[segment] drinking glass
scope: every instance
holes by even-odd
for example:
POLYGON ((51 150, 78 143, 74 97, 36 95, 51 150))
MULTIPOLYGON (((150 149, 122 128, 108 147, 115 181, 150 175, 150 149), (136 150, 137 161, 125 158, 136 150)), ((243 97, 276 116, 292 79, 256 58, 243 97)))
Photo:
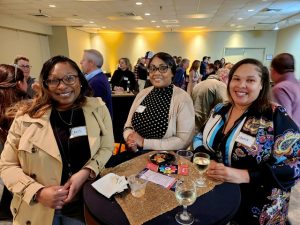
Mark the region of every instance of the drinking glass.
POLYGON ((181 160, 181 157, 185 158, 186 160, 191 161, 193 156, 193 152, 186 150, 178 150, 176 153, 177 157, 178 155, 177 159, 178 165, 185 164, 183 160, 181 160))
POLYGON ((210 162, 210 156, 208 154, 201 152, 199 152, 194 154, 193 163, 194 164, 196 168, 199 172, 201 176, 201 177, 196 180, 196 183, 197 187, 206 187, 206 182, 205 184, 206 179, 203 177, 203 173, 208 169, 208 166, 210 162))
POLYGON ((187 206, 191 205, 195 202, 197 195, 196 190, 196 186, 194 182, 191 180, 186 178, 182 180, 178 180, 176 184, 175 194, 176 198, 179 203, 179 204, 183 206, 183 211, 176 214, 175 218, 178 223, 184 225, 189 225, 193 223, 194 222, 194 218, 191 213, 190 214, 187 210, 187 206))

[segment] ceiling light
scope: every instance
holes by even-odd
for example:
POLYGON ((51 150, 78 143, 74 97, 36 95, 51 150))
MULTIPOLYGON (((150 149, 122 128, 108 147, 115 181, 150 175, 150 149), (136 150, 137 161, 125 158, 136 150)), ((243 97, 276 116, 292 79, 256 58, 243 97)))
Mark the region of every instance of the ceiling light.
POLYGON ((255 10, 253 9, 249 9, 248 12, 253 12, 255 10))
POLYGON ((94 24, 92 23, 96 23, 93 21, 89 21, 89 23, 94 24))
POLYGON ((241 17, 239 17, 238 20, 243 20, 243 18, 241 17))
POLYGON ((49 7, 51 8, 55 8, 57 6, 53 4, 50 4, 49 7))
POLYGON ((279 27, 277 23, 274 28, 274 30, 279 30, 279 27))
POLYGON ((160 28, 159 24, 157 27, 156 25, 156 28, 160 28))
POLYGON ((152 19, 151 23, 155 23, 157 21, 153 20, 152 19))
POLYGON ((152 14, 148 13, 143 14, 146 16, 150 16, 152 14))
POLYGON ((141 5, 144 3, 140 2, 136 2, 136 5, 140 6, 141 5))
POLYGON ((106 26, 103 26, 100 28, 105 29, 106 29, 106 26))

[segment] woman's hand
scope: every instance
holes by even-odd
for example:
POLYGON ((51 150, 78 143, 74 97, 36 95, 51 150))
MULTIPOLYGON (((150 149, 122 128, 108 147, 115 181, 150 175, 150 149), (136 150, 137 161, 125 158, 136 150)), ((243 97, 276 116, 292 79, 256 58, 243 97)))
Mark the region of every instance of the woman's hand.
POLYGON ((144 138, 140 136, 137 132, 132 132, 134 133, 129 134, 127 138, 126 143, 129 148, 133 150, 136 150, 138 146, 139 147, 143 147, 144 142, 144 138))
POLYGON ((67 198, 65 199, 65 203, 67 203, 71 201, 81 188, 84 183, 88 178, 90 173, 90 169, 86 168, 84 168, 79 171, 71 176, 64 186, 64 190, 65 189, 69 190, 67 198))
POLYGON ((124 88, 119 86, 114 86, 114 91, 116 91, 123 92, 124 90, 124 88))
POLYGON ((250 181, 248 170, 238 169, 230 167, 228 167, 221 163, 218 163, 212 160, 210 164, 207 172, 207 176, 212 179, 215 180, 224 182, 237 183, 237 184, 244 183, 249 183, 250 181))
POLYGON ((44 206, 49 207, 55 209, 61 209, 65 203, 64 200, 67 198, 68 194, 69 191, 62 186, 48 186, 50 187, 45 187, 41 189, 37 192, 36 201, 44 205, 44 206))

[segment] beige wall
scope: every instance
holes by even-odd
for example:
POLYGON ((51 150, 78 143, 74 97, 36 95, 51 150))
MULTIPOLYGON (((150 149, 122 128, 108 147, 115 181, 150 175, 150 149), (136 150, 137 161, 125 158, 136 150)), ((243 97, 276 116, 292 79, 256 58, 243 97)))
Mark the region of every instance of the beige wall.
POLYGON ((17 55, 21 55, 26 56, 30 61, 31 66, 32 64, 31 75, 34 77, 38 77, 43 64, 50 56, 48 37, 44 35, 17 30, 15 30, 4 28, 0 28, 0 47, 1 51, 0 58, 0 63, 11 64, 13 63, 14 59, 17 55))
POLYGON ((51 56, 59 55, 63 55, 69 57, 69 47, 67 35, 67 28, 62 26, 54 26, 53 29, 53 35, 49 36, 49 43, 51 56))
POLYGON ((279 31, 278 34, 278 39, 276 45, 275 53, 277 54, 285 52, 287 52, 293 55, 295 59, 296 63, 296 74, 298 79, 300 79, 300 25, 296 25, 279 31))
MULTIPOLYGON (((276 39, 276 31, 250 31, 248 32, 220 32, 198 33, 191 32, 181 33, 146 33, 142 34, 130 33, 109 33, 91 34, 91 47, 97 49, 103 53, 105 60, 104 65, 104 69, 110 72, 114 71, 118 63, 118 59, 122 57, 128 57, 133 65, 135 65, 137 59, 145 54, 146 51, 151 50, 155 52, 162 51, 168 52, 172 55, 178 55, 189 58, 192 61, 196 59, 202 59, 203 56, 210 55, 213 60, 223 57, 225 47, 238 48, 265 48, 265 54, 274 54, 276 39)), ((265 60, 263 64, 268 65, 270 62, 265 60)))
POLYGON ((86 32, 77 30, 72 28, 67 28, 67 36, 69 52, 69 57, 79 64, 83 54, 83 50, 92 48, 91 47, 91 45, 90 34, 86 32))

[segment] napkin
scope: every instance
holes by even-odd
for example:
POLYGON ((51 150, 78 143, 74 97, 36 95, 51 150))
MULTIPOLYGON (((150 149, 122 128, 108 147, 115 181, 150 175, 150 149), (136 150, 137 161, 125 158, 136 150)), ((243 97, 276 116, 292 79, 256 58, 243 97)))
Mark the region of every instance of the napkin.
POLYGON ((114 194, 123 192, 123 191, 129 187, 127 185, 128 183, 125 177, 123 176, 119 176, 113 173, 109 173, 107 174, 93 183, 92 184, 93 187, 100 193, 106 197, 109 198, 114 194))

